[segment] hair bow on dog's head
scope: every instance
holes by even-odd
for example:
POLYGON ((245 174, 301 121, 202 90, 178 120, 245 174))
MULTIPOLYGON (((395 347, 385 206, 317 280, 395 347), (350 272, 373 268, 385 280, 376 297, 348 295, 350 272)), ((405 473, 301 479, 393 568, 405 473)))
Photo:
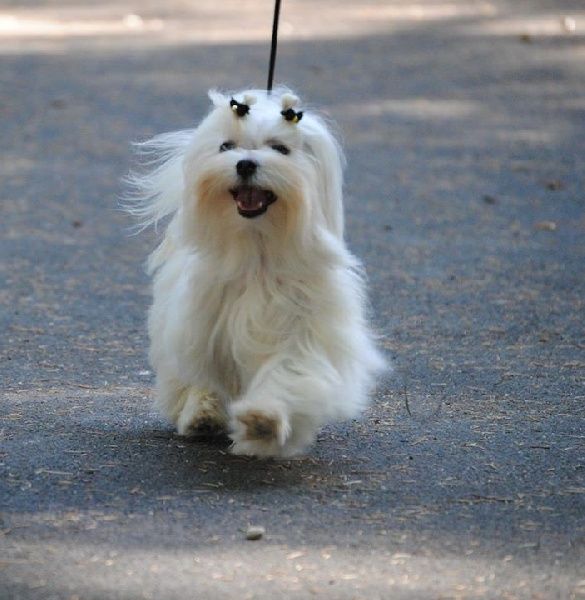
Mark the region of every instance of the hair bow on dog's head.
POLYGON ((281 115, 283 116, 285 120, 290 122, 297 123, 302 119, 303 113, 302 111, 296 111, 292 108, 281 111, 281 115))
POLYGON ((239 117, 243 117, 247 115, 250 111, 250 106, 256 102, 256 98, 251 95, 245 95, 243 99, 245 102, 239 102, 232 97, 230 101, 230 106, 233 112, 239 117))
POLYGON ((299 103, 299 98, 292 94, 284 94, 281 99, 282 107, 281 115, 283 116, 286 121, 291 122, 296 124, 302 119, 303 115, 303 111, 296 111, 295 108, 299 103))
POLYGON ((244 103, 240 103, 233 98, 230 101, 230 106, 234 112, 239 117, 244 117, 249 113, 250 109, 249 105, 244 103))

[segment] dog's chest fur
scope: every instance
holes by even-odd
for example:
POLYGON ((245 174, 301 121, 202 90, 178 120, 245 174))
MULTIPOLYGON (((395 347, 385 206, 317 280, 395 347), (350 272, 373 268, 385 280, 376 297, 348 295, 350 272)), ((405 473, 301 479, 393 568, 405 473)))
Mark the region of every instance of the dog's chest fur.
POLYGON ((208 281, 208 288, 195 295, 194 313, 207 315, 206 321, 199 321, 201 329, 195 332, 192 341, 198 349, 196 355, 206 357, 206 371, 214 375, 215 379, 223 384, 230 395, 237 395, 248 383, 261 366, 276 353, 281 352, 291 343, 302 328, 301 322, 310 316, 305 309, 297 286, 293 285, 265 269, 260 268, 234 279, 220 283, 208 281))

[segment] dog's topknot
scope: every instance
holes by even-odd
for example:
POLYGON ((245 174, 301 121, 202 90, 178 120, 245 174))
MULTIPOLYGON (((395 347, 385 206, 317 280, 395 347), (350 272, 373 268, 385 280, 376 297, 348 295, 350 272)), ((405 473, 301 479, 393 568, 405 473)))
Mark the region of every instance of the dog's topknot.
POLYGON ((303 115, 303 111, 295 111, 294 109, 298 106, 300 102, 299 98, 295 95, 290 93, 286 93, 282 95, 281 100, 282 109, 281 114, 286 121, 291 122, 296 124, 302 119, 303 115))

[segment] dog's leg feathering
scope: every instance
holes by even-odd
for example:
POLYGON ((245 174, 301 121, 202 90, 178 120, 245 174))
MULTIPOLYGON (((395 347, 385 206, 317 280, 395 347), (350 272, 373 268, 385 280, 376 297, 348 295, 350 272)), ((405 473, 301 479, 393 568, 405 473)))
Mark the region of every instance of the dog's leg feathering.
POLYGON ((339 402, 341 383, 332 366, 314 356, 315 363, 290 356, 277 360, 270 361, 257 374, 244 395, 230 405, 230 436, 234 442, 231 449, 234 454, 281 457, 289 457, 303 452, 314 440, 318 429, 329 420, 341 417, 348 407, 339 402))

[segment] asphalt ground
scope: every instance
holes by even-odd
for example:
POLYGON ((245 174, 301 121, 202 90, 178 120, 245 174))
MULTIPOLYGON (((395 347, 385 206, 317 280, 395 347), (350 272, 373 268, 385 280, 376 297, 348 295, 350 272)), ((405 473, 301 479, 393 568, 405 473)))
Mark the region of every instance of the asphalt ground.
POLYGON ((394 377, 383 379, 363 420, 326 427, 305 458, 291 462, 247 459, 230 456, 226 440, 182 440, 151 408, 152 375, 146 360, 145 320, 150 286, 142 265, 158 234, 128 235, 131 220, 116 208, 123 177, 133 162, 129 142, 195 124, 208 110, 207 89, 262 86, 266 72, 271 2, 70 2, 3 1, 0 13, 0 345, 0 596, 1 600, 269 599, 585 598, 585 10, 581 1, 489 1, 285 2, 276 76, 338 122, 347 154, 347 235, 350 246, 365 262, 370 279, 372 319, 395 366, 394 377), (249 523, 266 528, 261 540, 244 539, 249 523))

